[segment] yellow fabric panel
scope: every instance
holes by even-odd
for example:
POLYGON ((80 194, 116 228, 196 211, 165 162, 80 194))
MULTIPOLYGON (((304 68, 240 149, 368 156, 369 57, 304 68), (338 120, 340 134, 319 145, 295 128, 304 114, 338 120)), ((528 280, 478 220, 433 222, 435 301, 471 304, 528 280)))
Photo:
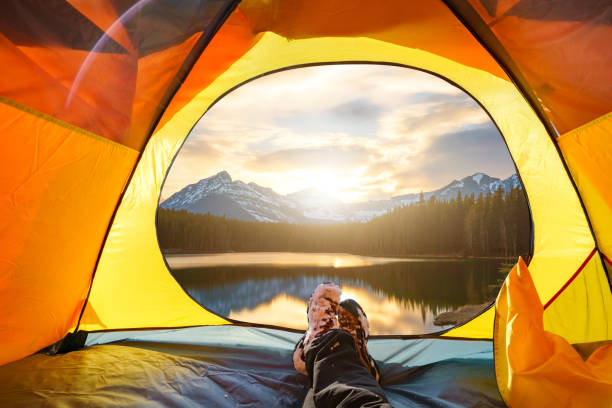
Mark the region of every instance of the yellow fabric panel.
POLYGON ((495 322, 494 356, 497 381, 500 392, 505 402, 511 407, 536 407, 609 408, 612 400, 612 344, 603 345, 590 355, 586 363, 577 351, 563 338, 545 330, 542 321, 543 308, 528 269, 522 258, 510 273, 501 290, 497 300, 495 322))
POLYGON ((569 343, 587 343, 608 340, 612 340, 612 297, 604 270, 599 255, 595 254, 582 270, 578 272, 575 278, 543 312, 544 330, 563 336, 569 343))
POLYGON ((588 213, 598 242, 599 249, 610 258, 612 253, 612 174, 610 170, 612 166, 612 112, 573 131, 561 136, 558 140, 559 147, 562 151, 588 213))
POLYGON ((444 337, 476 338, 487 339, 491 339, 492 335, 494 315, 494 307, 492 307, 472 320, 463 325, 457 327, 442 335, 444 337))
POLYGON ((0 97, 0 164, 2 168, 0 179, 0 365, 26 356, 59 340, 75 326, 89 288, 96 260, 119 196, 137 159, 138 152, 111 141, 91 134, 0 97))
POLYGON ((578 198, 551 140, 539 122, 528 129, 519 117, 527 113, 528 108, 521 112, 507 110, 507 106, 496 106, 494 110, 500 110, 500 121, 494 116, 504 136, 522 179, 530 204, 534 226, 534 253, 530 265, 530 270, 541 300, 544 304, 560 289, 575 272, 593 249, 595 245, 578 198))
POLYGON ((184 138, 184 133, 173 133, 169 127, 165 127, 166 132, 158 132, 147 146, 116 215, 97 269, 92 289, 79 329, 90 330, 153 327, 176 327, 204 324, 213 325, 230 323, 204 309, 186 294, 167 270, 157 242, 155 223, 156 209, 165 171, 184 138), (148 168, 142 167, 145 162, 148 168))
MULTIPOLYGON (((510 150, 517 164, 530 199, 535 225, 535 252, 532 264, 537 287, 543 299, 548 299, 570 278, 594 246, 581 208, 551 140, 536 116, 512 84, 493 75, 426 52, 365 38, 326 37, 290 41, 272 33, 266 33, 246 54, 180 110, 153 136, 147 147, 115 220, 94 282, 91 300, 85 315, 83 328, 89 330, 114 328, 201 324, 220 321, 201 311, 196 312, 185 305, 193 303, 180 289, 167 271, 155 235, 155 212, 163 178, 172 159, 191 128, 211 104, 228 90, 255 76, 274 70, 301 64, 360 60, 404 64, 436 72, 459 84, 478 99, 491 114, 505 136, 510 150), (100 320, 94 319, 94 309, 100 320)), ((472 336, 465 325, 462 337, 482 337, 482 330, 475 329, 472 336)))

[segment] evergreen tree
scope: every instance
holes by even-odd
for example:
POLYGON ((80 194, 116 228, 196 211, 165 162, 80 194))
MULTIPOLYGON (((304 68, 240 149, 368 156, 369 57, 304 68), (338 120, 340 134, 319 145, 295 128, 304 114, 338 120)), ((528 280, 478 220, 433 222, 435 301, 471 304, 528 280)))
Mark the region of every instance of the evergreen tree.
POLYGON ((436 255, 473 256, 508 256, 513 257, 530 253, 530 227, 529 209, 522 189, 515 188, 505 194, 501 188, 492 194, 464 197, 460 194, 450 201, 439 201, 433 196, 425 201, 423 192, 416 203, 397 208, 368 222, 325 225, 302 225, 283 223, 249 222, 206 214, 193 214, 183 210, 159 209, 157 225, 160 247, 167 251, 197 252, 206 253, 233 251, 347 252, 356 254, 386 256, 436 255))

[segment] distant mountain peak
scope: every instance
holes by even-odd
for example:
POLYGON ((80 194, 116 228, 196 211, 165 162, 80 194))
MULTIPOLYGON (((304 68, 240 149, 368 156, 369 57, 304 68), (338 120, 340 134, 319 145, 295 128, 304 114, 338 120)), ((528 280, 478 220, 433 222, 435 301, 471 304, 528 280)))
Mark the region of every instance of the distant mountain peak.
POLYGON ((480 184, 480 183, 485 176, 488 177, 488 176, 483 173, 479 172, 472 175, 471 178, 473 180, 478 184, 480 184))
MULTIPOLYGON (((248 221, 298 223, 303 224, 349 222, 363 222, 384 214, 398 207, 418 202, 420 194, 414 193, 392 197, 388 199, 345 204, 332 194, 323 191, 315 186, 309 187, 284 196, 277 193, 271 188, 261 186, 253 182, 245 183, 239 180, 233 181, 229 173, 224 170, 214 175, 187 186, 164 201, 160 207, 178 210, 185 210, 196 213, 209 214, 248 221)), ((422 192, 426 201, 433 196, 440 201, 448 201, 456 198, 459 192, 464 197, 471 195, 476 197, 493 193, 501 188, 506 192, 521 186, 519 177, 515 174, 503 180, 479 172, 459 180, 455 179, 445 186, 434 191, 422 192)))
POLYGON ((187 186, 171 196, 161 204, 162 208, 181 210, 186 210, 193 213, 209 214, 247 221, 274 222, 304 222, 304 217, 300 212, 295 210, 296 204, 285 197, 276 193, 270 188, 260 186, 254 183, 247 184, 239 180, 233 181, 229 173, 225 170, 187 186))
POLYGON ((224 170, 223 170, 216 174, 217 175, 212 176, 205 180, 215 179, 220 181, 226 184, 232 183, 232 178, 228 172, 224 170))

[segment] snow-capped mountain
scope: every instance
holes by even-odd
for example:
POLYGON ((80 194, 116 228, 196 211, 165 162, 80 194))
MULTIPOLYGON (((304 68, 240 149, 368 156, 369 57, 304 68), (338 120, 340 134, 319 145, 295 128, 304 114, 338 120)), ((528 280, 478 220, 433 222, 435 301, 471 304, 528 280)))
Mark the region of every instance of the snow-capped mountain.
MULTIPOLYGON (((464 196, 473 194, 476 197, 481 194, 485 195, 489 193, 494 193, 500 186, 506 193, 513 188, 522 187, 517 173, 503 180, 489 176, 483 173, 476 173, 459 180, 455 180, 440 189, 429 192, 424 192, 424 197, 427 201, 433 194, 437 200, 446 201, 456 198, 459 192, 464 196)), ((393 197, 392 200, 398 200, 402 202, 402 205, 418 202, 420 194, 409 194, 407 195, 393 197)))
POLYGON ((502 180, 494 178, 482 173, 477 173, 473 175, 466 177, 459 181, 455 180, 448 185, 434 192, 437 199, 446 201, 456 197, 459 190, 463 196, 473 194, 477 196, 481 194, 493 193, 501 187, 506 193, 513 188, 520 187, 521 185, 518 175, 514 174, 506 179, 502 180))
MULTIPOLYGON (((356 203, 344 203, 315 189, 307 189, 283 196, 268 188, 252 183, 247 184, 238 180, 234 181, 225 170, 213 176, 199 181, 184 188, 170 197, 161 204, 161 208, 190 211, 194 213, 209 214, 247 221, 282 222, 310 224, 315 223, 363 222, 384 214, 394 208, 418 202, 420 194, 416 193, 393 197, 389 199, 356 203)), ((426 200, 433 196, 440 200, 447 201, 456 197, 460 191, 463 196, 472 194, 476 196, 494 192, 500 187, 506 192, 515 187, 521 187, 517 174, 503 180, 481 173, 477 173, 459 180, 455 180, 440 189, 423 193, 426 200)))
POLYGON ((262 187, 254 183, 247 184, 238 180, 234 182, 228 172, 223 171, 213 176, 202 180, 197 183, 189 185, 171 196, 161 204, 162 208, 181 210, 185 210, 195 213, 209 214, 247 221, 284 222, 299 223, 308 222, 303 215, 295 202, 275 192, 269 188, 262 187))

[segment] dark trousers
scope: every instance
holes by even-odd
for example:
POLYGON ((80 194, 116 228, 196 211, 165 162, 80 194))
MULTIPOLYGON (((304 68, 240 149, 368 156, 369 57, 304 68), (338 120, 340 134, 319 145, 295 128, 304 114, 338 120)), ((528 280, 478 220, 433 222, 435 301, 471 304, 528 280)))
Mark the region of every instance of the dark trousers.
POLYGON ((306 367, 309 374, 311 387, 305 399, 303 407, 308 408, 334 408, 338 407, 349 408, 363 407, 368 408, 376 407, 391 408, 380 386, 360 360, 357 353, 355 343, 352 336, 343 330, 333 329, 314 339, 309 350, 306 355, 306 367))

